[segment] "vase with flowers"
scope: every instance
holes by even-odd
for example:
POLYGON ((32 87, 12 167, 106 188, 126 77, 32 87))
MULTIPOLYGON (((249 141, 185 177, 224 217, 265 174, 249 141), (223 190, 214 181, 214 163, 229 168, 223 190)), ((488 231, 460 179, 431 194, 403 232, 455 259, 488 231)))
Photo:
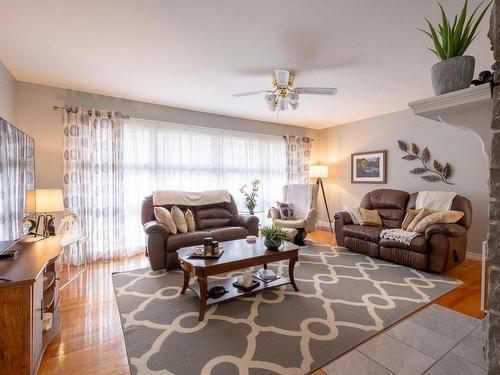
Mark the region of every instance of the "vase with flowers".
POLYGON ((250 215, 253 215, 257 204, 258 191, 260 183, 260 179, 256 179, 251 182, 251 189, 248 193, 247 190, 247 184, 243 185, 240 189, 241 194, 243 195, 245 208, 246 207, 248 210, 250 215))

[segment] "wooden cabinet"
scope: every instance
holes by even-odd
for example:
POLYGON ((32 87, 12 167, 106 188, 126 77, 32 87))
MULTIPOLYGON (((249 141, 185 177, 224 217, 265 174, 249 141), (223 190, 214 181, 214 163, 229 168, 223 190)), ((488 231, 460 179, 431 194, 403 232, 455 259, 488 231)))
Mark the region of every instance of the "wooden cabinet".
POLYGON ((59 332, 61 325, 61 321, 58 310, 59 302, 58 268, 56 264, 61 253, 60 237, 52 237, 47 239, 33 238, 27 238, 15 245, 14 249, 18 251, 16 257, 0 259, 0 278, 10 280, 0 282, 0 347, 0 368, 2 373, 9 374, 36 374, 44 351, 48 344, 59 332), (42 332, 42 321, 44 311, 53 313, 52 329, 42 332))

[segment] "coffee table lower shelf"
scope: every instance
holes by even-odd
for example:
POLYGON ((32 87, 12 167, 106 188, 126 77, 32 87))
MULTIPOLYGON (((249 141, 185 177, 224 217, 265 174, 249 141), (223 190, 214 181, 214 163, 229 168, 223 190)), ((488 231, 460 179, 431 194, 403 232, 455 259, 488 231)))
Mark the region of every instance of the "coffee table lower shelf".
MULTIPOLYGON (((207 283, 207 289, 209 290, 214 286, 223 286, 228 292, 218 298, 214 299, 209 297, 206 302, 206 306, 224 302, 231 300, 235 298, 253 294, 260 291, 281 286, 283 285, 292 284, 288 278, 282 277, 268 283, 258 280, 260 285, 248 291, 238 288, 231 284, 237 279, 233 277, 230 278, 214 280, 207 283)), ((188 288, 192 290, 200 299, 201 297, 200 287, 198 283, 193 283, 188 288)))

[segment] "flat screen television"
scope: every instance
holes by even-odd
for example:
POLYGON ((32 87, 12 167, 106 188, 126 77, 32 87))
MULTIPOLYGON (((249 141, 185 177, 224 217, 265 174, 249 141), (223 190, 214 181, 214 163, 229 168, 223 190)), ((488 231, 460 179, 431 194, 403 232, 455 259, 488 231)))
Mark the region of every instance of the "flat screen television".
POLYGON ((35 189, 35 146, 34 139, 26 134, 4 119, 0 117, 0 254, 5 251, 20 238, 24 235, 25 231, 23 225, 23 221, 26 211, 26 192, 35 189))

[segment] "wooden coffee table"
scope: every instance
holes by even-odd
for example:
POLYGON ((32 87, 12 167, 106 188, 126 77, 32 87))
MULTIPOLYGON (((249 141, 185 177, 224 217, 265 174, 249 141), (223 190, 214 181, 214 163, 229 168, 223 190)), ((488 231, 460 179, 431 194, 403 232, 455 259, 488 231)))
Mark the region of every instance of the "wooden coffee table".
POLYGON ((210 259, 188 258, 192 251, 201 246, 186 247, 178 250, 178 259, 184 273, 184 280, 181 294, 184 294, 188 287, 200 298, 199 321, 203 320, 207 306, 219 303, 267 289, 277 287, 282 285, 291 284, 295 291, 298 291, 294 278, 294 265, 299 259, 298 254, 299 246, 285 241, 278 251, 266 249, 262 238, 252 243, 244 239, 219 243, 224 252, 219 259, 210 259), (268 263, 279 261, 289 259, 289 278, 281 277, 268 283, 261 281, 259 286, 249 291, 245 291, 231 285, 236 278, 218 279, 208 283, 206 277, 210 276, 225 273, 260 265, 266 268, 268 263), (228 292, 219 298, 214 299, 208 297, 208 290, 215 285, 223 286, 228 292), (197 276, 197 284, 189 285, 191 273, 197 276))

